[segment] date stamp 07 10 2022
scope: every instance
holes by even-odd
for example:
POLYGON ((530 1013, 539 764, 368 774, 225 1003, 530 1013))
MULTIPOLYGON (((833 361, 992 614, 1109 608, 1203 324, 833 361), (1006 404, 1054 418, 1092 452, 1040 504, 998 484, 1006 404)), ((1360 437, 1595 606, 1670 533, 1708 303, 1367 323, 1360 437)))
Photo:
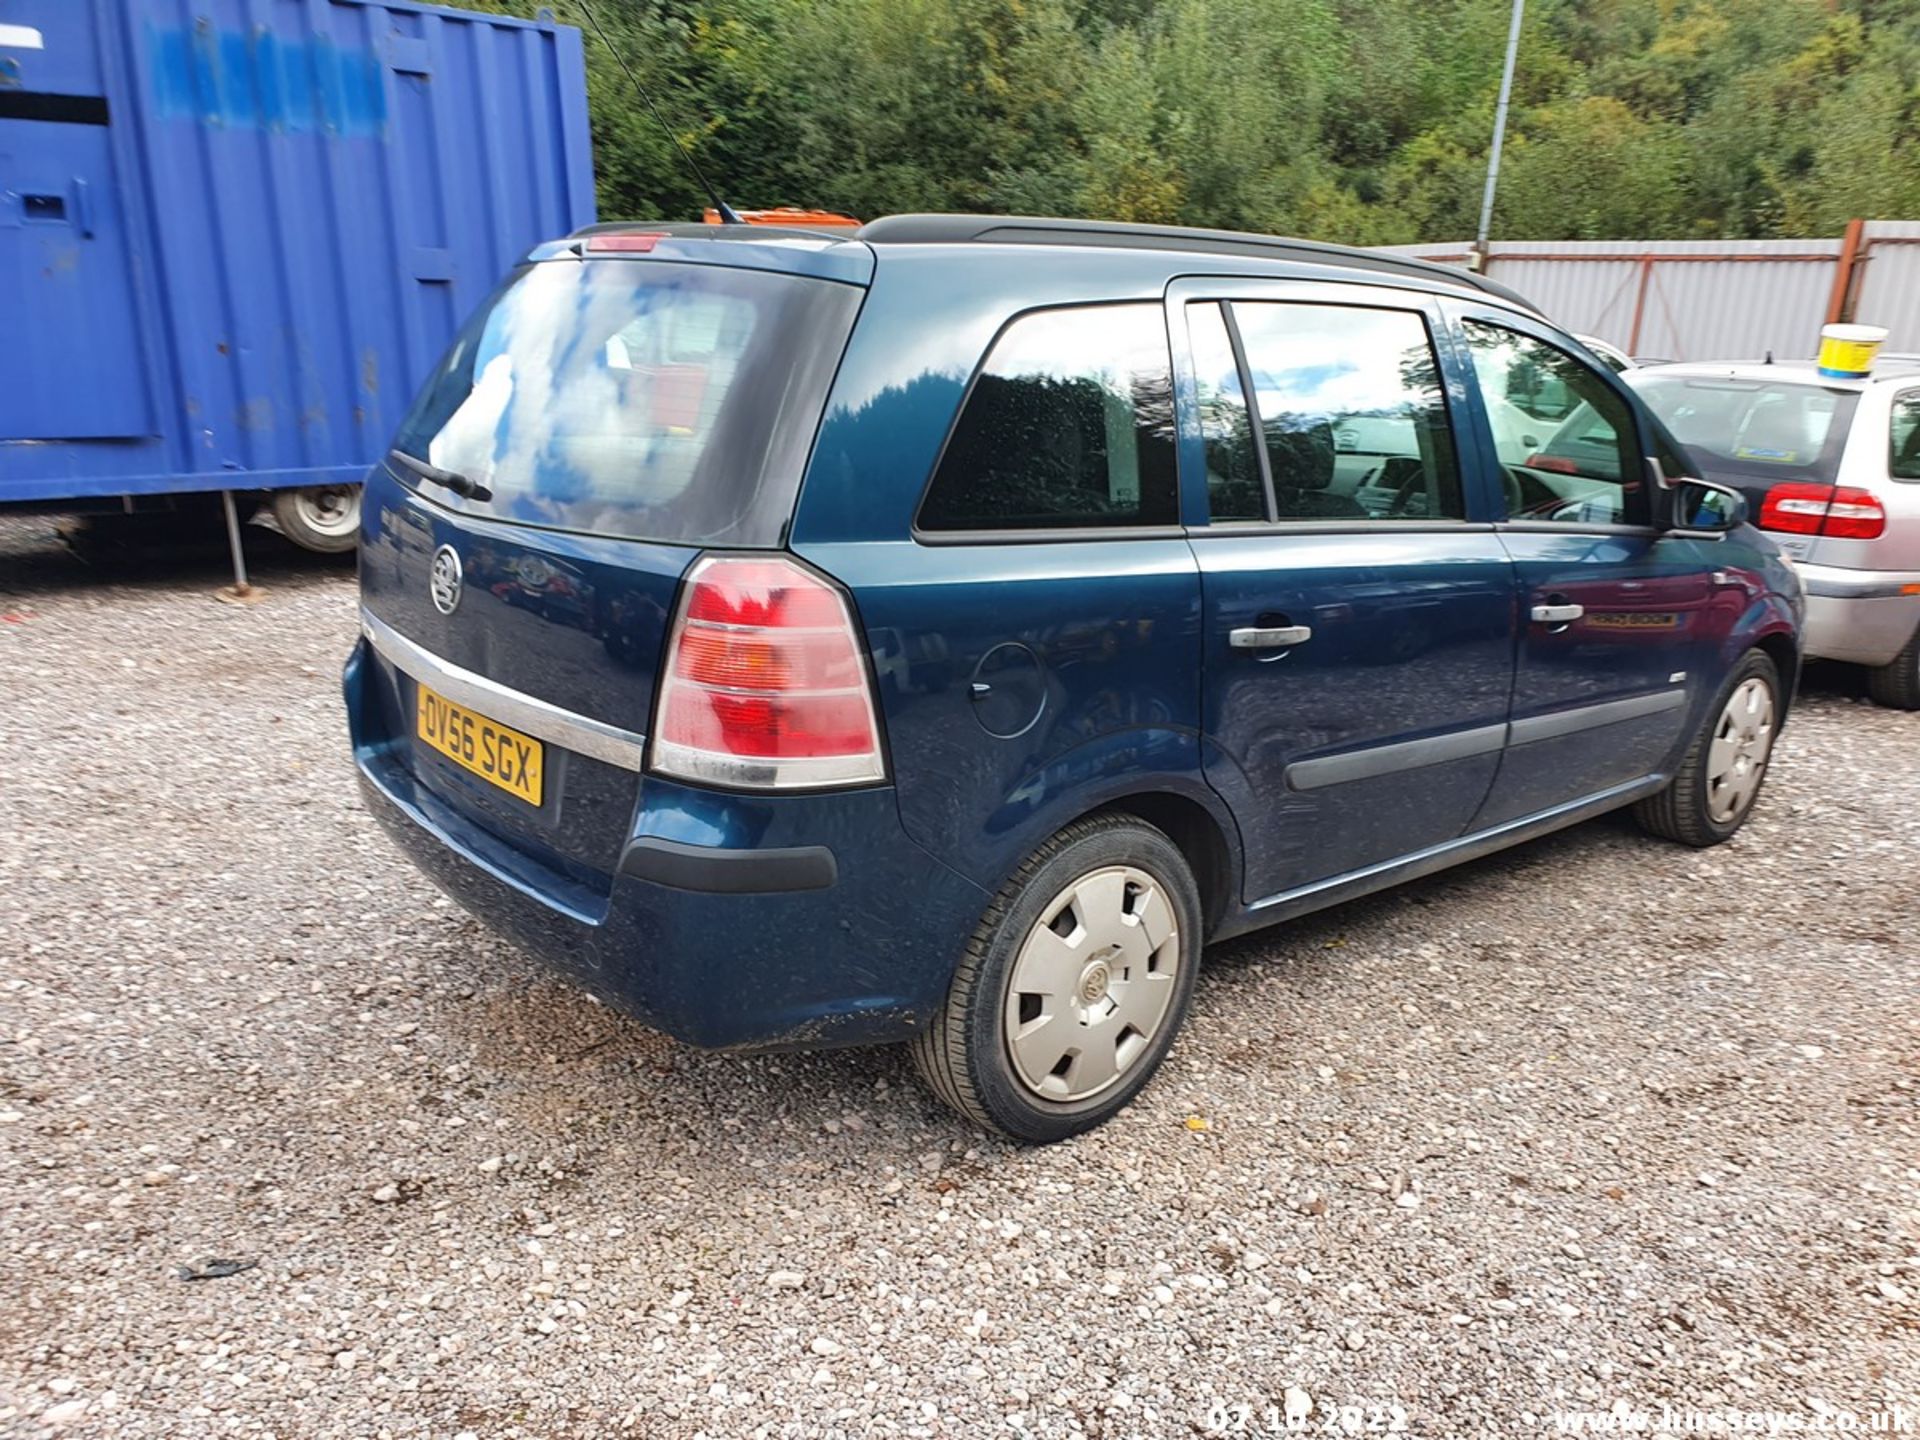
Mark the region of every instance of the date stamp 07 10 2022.
POLYGON ((1203 1435, 1250 1438, 1311 1435, 1343 1436, 1392 1435, 1412 1439, 1410 1411, 1396 1403, 1360 1402, 1342 1405, 1314 1399, 1301 1390, 1289 1389, 1281 1400, 1213 1401, 1200 1418, 1203 1435))

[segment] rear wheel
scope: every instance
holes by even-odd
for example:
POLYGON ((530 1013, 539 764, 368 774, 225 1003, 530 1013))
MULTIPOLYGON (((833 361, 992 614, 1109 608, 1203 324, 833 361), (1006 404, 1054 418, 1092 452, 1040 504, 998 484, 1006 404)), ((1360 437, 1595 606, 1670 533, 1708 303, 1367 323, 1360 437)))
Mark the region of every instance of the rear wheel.
POLYGON ((1888 664, 1868 669, 1869 693, 1876 703, 1886 707, 1908 710, 1920 709, 1920 628, 1898 655, 1888 664))
POLYGON ((289 540, 307 550, 322 553, 339 553, 352 550, 357 542, 360 518, 361 488, 353 483, 280 490, 273 494, 272 509, 276 523, 289 540))
POLYGON ((1757 649, 1748 652, 1728 681, 1667 789, 1635 805, 1635 817, 1649 833, 1700 848, 1728 841, 1741 828, 1758 797, 1765 776, 1780 718, 1780 686, 1777 668, 1765 653, 1757 649))
POLYGON ((1146 1085, 1168 1051, 1187 1010, 1197 968, 1203 922, 1197 888, 1182 854, 1162 832, 1128 816, 1110 815, 1075 823, 1044 845, 1002 889, 966 948, 944 1007, 914 1045, 915 1063, 932 1090, 962 1114, 1017 1139, 1052 1142, 1094 1128, 1120 1110, 1146 1085))

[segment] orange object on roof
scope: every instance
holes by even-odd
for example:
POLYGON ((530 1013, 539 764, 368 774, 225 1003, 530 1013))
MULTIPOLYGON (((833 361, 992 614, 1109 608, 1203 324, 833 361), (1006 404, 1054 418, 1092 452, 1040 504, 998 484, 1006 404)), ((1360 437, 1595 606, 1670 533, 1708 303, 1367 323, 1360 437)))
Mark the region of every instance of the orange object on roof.
MULTIPOLYGON (((746 210, 737 212, 745 224, 829 228, 857 228, 863 223, 856 218, 832 212, 794 207, 779 207, 765 210, 746 210)), ((721 224, 719 212, 710 206, 704 211, 703 220, 709 224, 721 224)))

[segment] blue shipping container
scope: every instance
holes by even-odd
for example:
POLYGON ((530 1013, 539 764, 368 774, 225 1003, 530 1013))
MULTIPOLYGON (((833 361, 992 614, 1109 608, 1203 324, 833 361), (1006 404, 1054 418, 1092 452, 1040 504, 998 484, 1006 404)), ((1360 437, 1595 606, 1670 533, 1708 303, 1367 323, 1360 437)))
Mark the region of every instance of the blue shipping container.
POLYGON ((468 313, 529 246, 595 219, 582 41, 578 29, 389 0, 0 0, 0 503, 355 483, 383 450, 415 388, 468 313))

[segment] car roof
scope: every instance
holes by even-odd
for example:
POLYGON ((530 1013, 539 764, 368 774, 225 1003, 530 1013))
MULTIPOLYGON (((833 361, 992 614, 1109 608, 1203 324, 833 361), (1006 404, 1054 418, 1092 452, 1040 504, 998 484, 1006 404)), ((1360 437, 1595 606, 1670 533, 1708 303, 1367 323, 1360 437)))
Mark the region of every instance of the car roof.
POLYGON ((1635 381, 1670 376, 1732 379, 1813 385, 1826 388, 1861 391, 1878 384, 1909 383, 1920 374, 1920 356, 1881 356, 1866 377, 1849 378, 1824 375, 1815 360, 1759 361, 1674 361, 1643 365, 1630 373, 1635 381))
POLYGON ((883 252, 894 247, 1009 245, 1063 249, 1155 251, 1274 262, 1275 268, 1301 264, 1344 269, 1363 279, 1417 280, 1423 287, 1476 291, 1537 315, 1538 308, 1510 289, 1472 271, 1395 254, 1314 241, 1239 232, 1050 217, 928 214, 903 214, 872 220, 856 229, 800 228, 771 225, 717 225, 702 223, 629 221, 607 222, 576 230, 569 239, 624 232, 654 233, 675 240, 762 241, 822 251, 855 243, 883 252))

